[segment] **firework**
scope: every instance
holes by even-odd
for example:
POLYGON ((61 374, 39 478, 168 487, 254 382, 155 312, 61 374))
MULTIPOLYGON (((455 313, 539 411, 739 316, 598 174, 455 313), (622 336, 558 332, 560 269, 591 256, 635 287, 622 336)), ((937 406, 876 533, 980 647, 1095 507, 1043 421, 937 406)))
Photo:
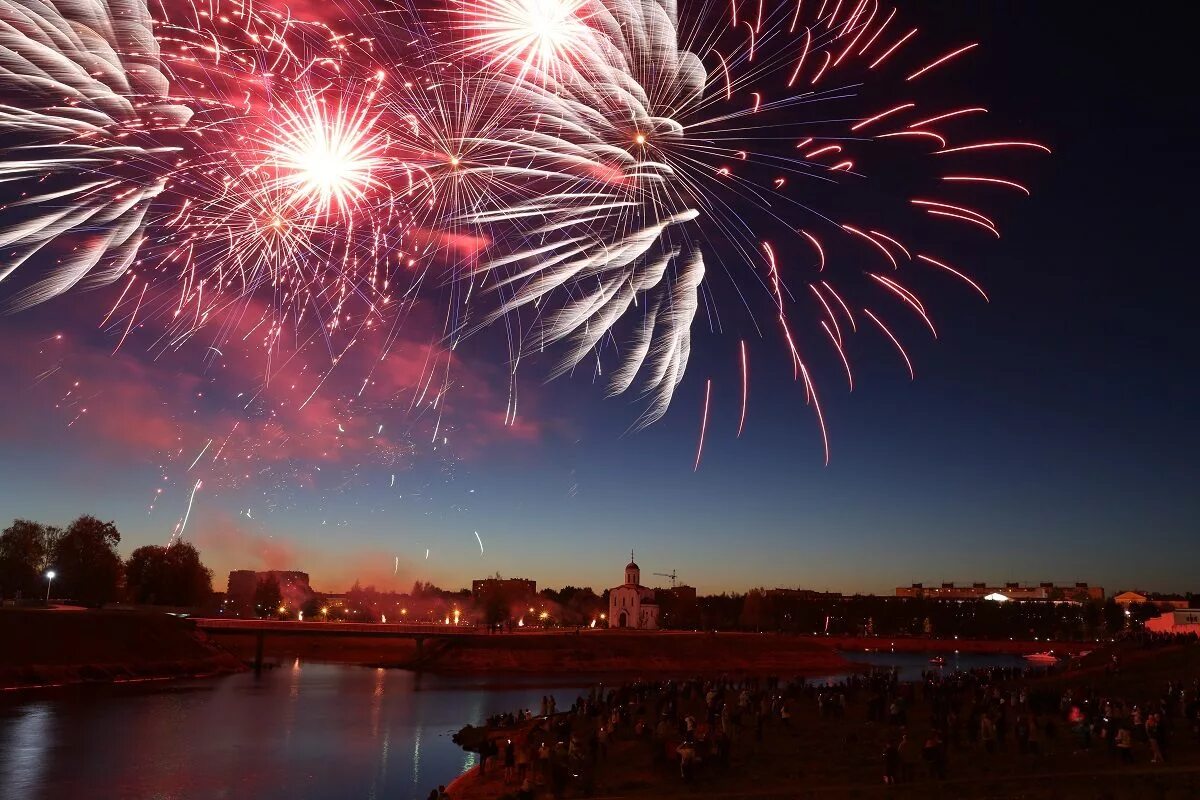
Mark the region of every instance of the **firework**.
MULTIPOLYGON (((481 270, 500 299, 488 320, 529 311, 535 320, 520 344, 524 353, 566 340, 558 375, 592 359, 614 395, 636 387, 648 400, 639 425, 660 419, 684 375, 703 286, 709 286, 708 321, 717 330, 722 304, 755 305, 742 286, 756 279, 765 290, 794 375, 817 415, 829 454, 822 413, 797 320, 811 320, 844 368, 853 389, 847 341, 864 315, 893 343, 911 371, 911 361, 882 309, 900 306, 938 335, 930 314, 913 287, 932 266, 983 293, 976 281, 895 231, 924 230, 919 215, 1000 236, 995 221, 972 206, 988 189, 1029 191, 1006 176, 958 172, 960 155, 1047 148, 1034 142, 967 139, 983 107, 946 108, 906 98, 972 53, 973 42, 930 55, 918 54, 919 30, 901 28, 895 11, 874 0, 753 6, 693 4, 684 20, 674 2, 490 0, 460 3, 460 58, 478 61, 476 104, 492 109, 476 134, 463 136, 461 172, 491 177, 492 195, 460 215, 463 223, 485 227, 497 241, 481 270), (936 195, 906 197, 885 230, 821 210, 824 204, 844 211, 865 205, 868 166, 885 170, 898 161, 922 160, 939 185, 936 195), (705 277, 705 261, 719 262, 732 291, 718 291, 705 277)), ((744 430, 749 368, 744 340, 739 348, 743 403, 737 432, 744 430)))
MULTIPOLYGON (((414 301, 443 302, 449 350, 470 332, 502 324, 510 347, 508 424, 516 419, 515 372, 525 355, 558 345, 557 376, 591 361, 612 395, 635 391, 646 399, 639 426, 661 418, 686 372, 699 311, 717 331, 724 310, 743 305, 779 333, 794 377, 825 430, 809 356, 815 342, 831 350, 853 389, 849 340, 861 329, 881 334, 913 369, 893 314, 900 310, 936 336, 935 319, 915 288, 935 276, 957 279, 986 298, 983 287, 936 249, 941 236, 1000 236, 996 218, 976 207, 980 198, 1029 189, 994 167, 1005 152, 1045 150, 1039 143, 977 135, 986 108, 922 101, 918 91, 973 55, 975 42, 923 51, 922 35, 877 0, 677 6, 669 0, 462 0, 440 12, 362 12, 345 31, 274 8, 217 0, 148 10, 140 0, 77 0, 52 6, 31 0, 0 0, 0 42, 11 55, 0 64, 0 176, 11 200, 0 209, 1 281, 51 263, 12 297, 17 308, 46 299, 83 281, 124 283, 104 319, 120 348, 142 320, 161 319, 158 347, 174 348, 208 325, 219 329, 210 353, 242 340, 273 353, 290 333, 297 349, 322 341, 329 362, 300 406, 308 403, 352 347, 380 329, 385 349, 414 301), (901 162, 927 180, 884 215, 864 191, 868 176, 901 162), (961 167, 973 155, 993 166, 979 170, 961 167), (868 221, 841 218, 869 205, 868 221)), ((432 364, 412 406, 436 408, 451 384, 449 356, 432 364)), ((739 336, 740 433, 745 430, 750 371, 747 341, 739 336)), ((699 465, 712 385, 706 382, 699 465)))
POLYGON ((24 285, 7 303, 18 310, 62 293, 82 281, 104 285, 119 279, 137 255, 151 203, 165 188, 164 165, 174 149, 154 142, 148 130, 177 128, 188 121, 189 110, 166 99, 166 83, 148 9, 140 0, 76 0, 55 4, 33 0, 0 1, 0 47, 6 55, 0 62, 0 178, 7 200, 0 208, 0 280, 24 276, 24 265, 32 259, 53 260, 54 269, 24 285))

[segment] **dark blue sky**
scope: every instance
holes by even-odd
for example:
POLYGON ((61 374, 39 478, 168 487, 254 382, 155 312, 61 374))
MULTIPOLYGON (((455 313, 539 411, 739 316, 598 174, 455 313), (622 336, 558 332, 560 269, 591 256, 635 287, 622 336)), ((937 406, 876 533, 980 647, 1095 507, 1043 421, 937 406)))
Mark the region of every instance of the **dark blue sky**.
MULTIPOLYGON (((606 400, 584 375, 540 387, 536 365, 522 373, 522 392, 537 423, 527 436, 467 435, 467 417, 503 413, 504 393, 488 375, 457 409, 466 447, 433 450, 421 443, 400 467, 337 468, 291 480, 278 474, 198 491, 187 531, 218 570, 265 565, 308 569, 319 587, 332 590, 353 579, 407 587, 415 577, 455 586, 491 572, 529 576, 545 585, 614 583, 632 546, 645 573, 672 571, 705 593, 762 585, 879 592, 916 580, 1087 580, 1112 589, 1200 590, 1191 568, 1200 557, 1196 351, 1194 189, 1200 179, 1194 139, 1196 92, 1181 35, 1156 22, 1144 39, 1131 19, 1062 4, 1024 3, 917 4, 909 15, 928 29, 987 45, 960 73, 1011 131, 1049 143, 1056 153, 1023 174, 1034 194, 1000 214, 1004 239, 960 254, 989 290, 991 304, 955 287, 926 296, 942 336, 935 344, 914 325, 905 339, 918 370, 915 383, 884 341, 855 352, 856 391, 846 393, 835 363, 816 359, 833 453, 826 468, 814 419, 773 344, 756 342, 746 434, 735 440, 740 399, 735 354, 739 334, 710 335, 698 317, 693 361, 667 418, 646 431, 623 435, 638 411, 623 399, 606 400), (692 471, 704 383, 711 376, 716 387, 703 465, 692 471)), ((168 462, 151 447, 121 446, 122 431, 100 432, 55 406, 70 369, 96 375, 113 341, 88 331, 107 306, 96 294, 77 294, 27 314, 0 319, 0 339, 20 343, 4 365, 16 379, 0 395, 0 513, 61 523, 84 512, 116 520, 131 547, 168 539, 192 487, 185 456, 168 462), (34 386, 31 378, 61 357, 63 372, 34 386), (67 329, 70 347, 36 342, 67 329), (159 485, 165 489, 152 514, 146 510, 159 485)), ((115 373, 121 380, 155 382, 201 373, 198 359, 115 373)), ((227 398, 196 403, 210 414, 242 388, 211 371, 192 388, 227 398)), ((199 453, 206 436, 185 434, 179 450, 199 453)), ((106 385, 94 406, 128 401, 106 385)))

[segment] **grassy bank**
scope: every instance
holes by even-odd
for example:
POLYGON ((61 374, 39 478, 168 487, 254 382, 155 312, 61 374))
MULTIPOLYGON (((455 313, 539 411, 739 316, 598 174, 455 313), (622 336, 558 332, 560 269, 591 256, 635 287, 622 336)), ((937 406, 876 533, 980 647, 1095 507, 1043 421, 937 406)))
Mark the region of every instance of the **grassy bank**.
POLYGON ((0 690, 90 682, 113 682, 227 673, 245 668, 239 660, 195 631, 190 622, 163 614, 103 611, 0 609, 0 690))

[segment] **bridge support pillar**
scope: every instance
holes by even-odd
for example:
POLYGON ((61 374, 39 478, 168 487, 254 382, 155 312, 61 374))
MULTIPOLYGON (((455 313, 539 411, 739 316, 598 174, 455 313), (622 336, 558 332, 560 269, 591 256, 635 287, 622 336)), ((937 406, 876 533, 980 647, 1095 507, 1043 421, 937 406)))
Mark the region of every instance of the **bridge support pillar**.
POLYGON ((265 639, 265 631, 259 631, 256 635, 255 650, 255 654, 253 667, 256 675, 261 673, 263 662, 265 639))
POLYGON ((424 649, 424 639, 418 637, 415 640, 415 652, 414 661, 418 666, 423 659, 424 649))

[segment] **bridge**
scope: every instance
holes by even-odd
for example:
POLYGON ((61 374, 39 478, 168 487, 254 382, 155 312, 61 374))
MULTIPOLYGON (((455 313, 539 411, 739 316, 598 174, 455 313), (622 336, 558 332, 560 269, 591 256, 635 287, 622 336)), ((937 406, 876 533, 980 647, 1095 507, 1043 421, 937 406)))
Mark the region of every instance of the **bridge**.
POLYGON ((367 623, 345 622, 305 622, 285 620, 249 619, 192 618, 196 628, 210 635, 233 634, 250 634, 256 636, 254 666, 256 671, 261 671, 266 636, 291 636, 372 637, 410 639, 415 641, 417 662, 423 657, 425 641, 431 639, 460 639, 488 634, 487 630, 471 625, 455 625, 435 623, 367 623))

